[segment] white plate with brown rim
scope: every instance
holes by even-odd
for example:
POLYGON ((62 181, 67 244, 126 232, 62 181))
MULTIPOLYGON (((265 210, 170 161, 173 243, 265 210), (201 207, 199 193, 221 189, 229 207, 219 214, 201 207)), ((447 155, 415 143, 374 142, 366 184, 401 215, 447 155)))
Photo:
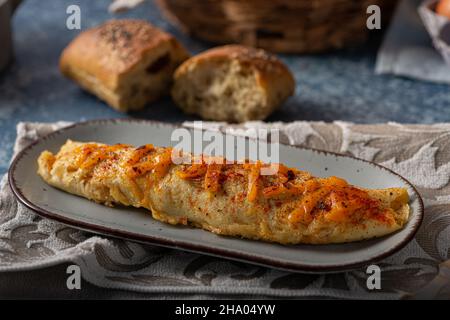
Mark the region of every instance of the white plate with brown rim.
POLYGON ((421 198, 414 186, 404 178, 390 170, 374 163, 348 156, 316 150, 284 145, 279 146, 280 162, 292 167, 298 167, 320 177, 336 175, 345 179, 355 185, 372 189, 395 187, 407 188, 411 199, 410 204, 411 209, 409 221, 403 229, 384 237, 361 242, 333 245, 285 245, 221 236, 199 229, 182 226, 174 226, 162 223, 153 219, 146 210, 123 207, 110 208, 48 186, 37 174, 37 159, 40 153, 45 150, 56 152, 67 139, 82 141, 95 141, 109 144, 122 143, 141 145, 149 143, 160 146, 174 146, 171 135, 176 126, 150 121, 123 119, 114 120, 96 120, 78 123, 54 132, 40 139, 24 149, 14 159, 9 170, 9 182, 14 193, 21 203, 44 217, 55 220, 76 228, 109 236, 122 238, 143 243, 180 249, 281 269, 300 272, 336 272, 366 266, 382 259, 396 252, 406 245, 414 236, 422 221, 424 210, 421 198))

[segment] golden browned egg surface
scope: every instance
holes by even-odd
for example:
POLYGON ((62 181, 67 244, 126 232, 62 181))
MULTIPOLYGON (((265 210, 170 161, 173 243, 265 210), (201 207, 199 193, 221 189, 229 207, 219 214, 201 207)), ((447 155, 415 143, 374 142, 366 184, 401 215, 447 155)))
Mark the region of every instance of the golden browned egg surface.
POLYGON ((44 150, 38 160, 38 174, 49 184, 66 191, 108 205, 117 204, 144 208, 151 211, 153 218, 171 224, 187 224, 219 234, 290 244, 306 243, 313 244, 339 243, 362 240, 386 235, 402 228, 409 218, 409 198, 406 189, 396 188, 369 190, 358 188, 337 177, 317 178, 306 172, 279 164, 277 173, 272 175, 261 175, 262 169, 271 166, 258 162, 226 162, 206 156, 195 156, 188 154, 189 164, 173 164, 173 149, 146 145, 137 148, 129 145, 110 145, 76 142, 68 140, 56 155, 44 150))

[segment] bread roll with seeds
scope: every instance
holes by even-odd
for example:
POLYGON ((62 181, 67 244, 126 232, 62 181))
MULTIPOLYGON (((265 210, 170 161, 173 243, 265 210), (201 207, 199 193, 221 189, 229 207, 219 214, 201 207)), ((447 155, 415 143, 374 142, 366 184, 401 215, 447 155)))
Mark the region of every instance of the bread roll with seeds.
POLYGON ((73 40, 62 53, 60 61, 60 68, 63 74, 116 109, 123 112, 140 109, 150 102, 169 92, 174 71, 179 64, 189 57, 188 53, 178 41, 171 35, 142 20, 123 19, 125 20, 111 20, 97 27, 84 31, 73 40))
POLYGON ((176 104, 187 113, 200 115, 203 119, 233 122, 242 122, 250 120, 263 120, 282 104, 289 96, 293 95, 295 88, 295 81, 289 69, 277 58, 263 50, 239 45, 228 45, 211 49, 191 58, 186 61, 175 71, 174 84, 171 94, 176 104))

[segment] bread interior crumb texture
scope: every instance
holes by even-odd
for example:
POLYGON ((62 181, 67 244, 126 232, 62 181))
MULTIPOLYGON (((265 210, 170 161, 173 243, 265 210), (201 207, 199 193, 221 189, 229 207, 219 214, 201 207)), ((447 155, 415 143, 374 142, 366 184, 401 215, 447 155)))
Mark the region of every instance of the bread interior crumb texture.
POLYGON ((189 70, 182 75, 176 82, 172 94, 174 98, 177 102, 186 112, 191 113, 201 114, 203 118, 222 121, 239 122, 258 119, 264 119, 271 111, 268 103, 266 94, 257 83, 258 79, 256 74, 252 68, 246 67, 236 60, 220 61, 212 60, 198 65, 193 65, 189 66, 189 70))

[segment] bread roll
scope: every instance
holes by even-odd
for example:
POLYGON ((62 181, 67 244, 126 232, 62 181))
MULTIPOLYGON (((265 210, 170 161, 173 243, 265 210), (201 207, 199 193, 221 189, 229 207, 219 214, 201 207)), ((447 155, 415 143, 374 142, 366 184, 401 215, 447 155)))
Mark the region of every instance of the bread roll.
POLYGON ((60 61, 60 68, 63 74, 72 79, 88 91, 94 94, 114 108, 124 112, 143 108, 146 104, 169 92, 174 71, 179 64, 189 57, 188 53, 173 36, 142 20, 111 20, 97 27, 84 31, 74 39, 62 53, 60 61))
POLYGON ((191 58, 186 61, 175 71, 174 84, 171 94, 176 104, 187 113, 199 115, 205 119, 234 122, 242 122, 250 120, 260 120, 264 119, 283 103, 286 99, 294 93, 295 87, 295 80, 286 66, 274 56, 269 54, 263 50, 237 45, 228 45, 211 49, 191 58))

